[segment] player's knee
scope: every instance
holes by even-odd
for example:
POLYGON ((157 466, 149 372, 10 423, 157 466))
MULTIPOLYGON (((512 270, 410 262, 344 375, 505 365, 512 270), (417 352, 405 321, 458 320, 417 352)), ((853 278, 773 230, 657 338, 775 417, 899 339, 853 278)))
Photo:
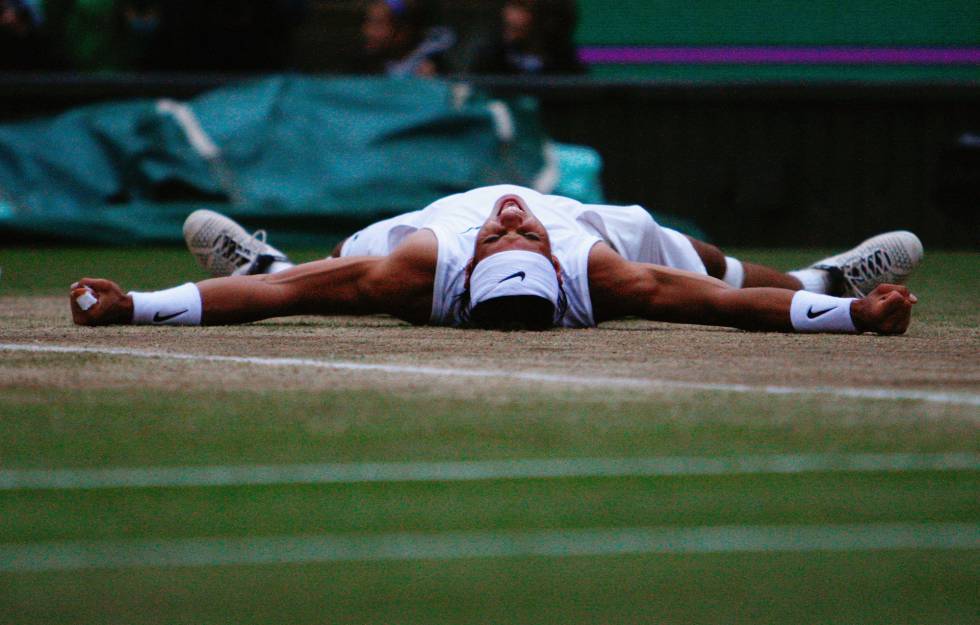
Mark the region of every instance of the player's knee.
POLYGON ((725 276, 727 262, 724 253, 716 246, 689 237, 709 276, 721 279, 725 276))

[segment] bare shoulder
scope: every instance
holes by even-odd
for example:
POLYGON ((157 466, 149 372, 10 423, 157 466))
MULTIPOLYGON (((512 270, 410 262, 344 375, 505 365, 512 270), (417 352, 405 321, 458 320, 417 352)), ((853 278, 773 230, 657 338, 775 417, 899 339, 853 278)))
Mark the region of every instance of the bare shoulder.
POLYGON ((614 274, 622 272, 628 267, 629 263, 612 248, 607 243, 600 241, 593 246, 590 251, 588 264, 590 284, 594 276, 597 278, 604 277, 608 274, 614 274))
POLYGON ((596 320, 601 321, 632 314, 631 300, 633 291, 643 286, 643 281, 650 273, 642 271, 641 265, 626 260, 604 242, 599 242, 590 250, 588 269, 590 295, 596 320))
POLYGON ((434 273, 438 255, 438 241, 434 232, 427 229, 422 229, 410 235, 392 252, 388 258, 391 263, 403 264, 408 268, 425 272, 434 273))
POLYGON ((436 267, 438 256, 438 244, 435 234, 428 230, 420 230, 406 238, 395 250, 373 269, 370 282, 373 292, 383 294, 385 311, 413 323, 426 323, 431 315, 431 310, 436 267))

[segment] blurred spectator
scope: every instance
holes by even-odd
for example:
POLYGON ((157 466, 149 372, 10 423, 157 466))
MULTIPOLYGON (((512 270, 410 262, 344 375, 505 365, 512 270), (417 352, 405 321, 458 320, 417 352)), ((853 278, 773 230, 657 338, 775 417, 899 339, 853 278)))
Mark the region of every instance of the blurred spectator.
POLYGON ((372 0, 365 5, 361 28, 362 42, 362 55, 353 62, 350 70, 355 73, 370 74, 386 74, 392 76, 433 76, 446 73, 448 69, 446 53, 456 42, 455 34, 450 28, 433 25, 434 18, 428 5, 421 0, 372 0))
POLYGON ((43 29, 43 22, 39 3, 26 0, 0 0, 0 71, 30 71, 56 69, 60 64, 54 52, 49 38, 43 29))
POLYGON ((578 19, 578 14, 575 0, 506 0, 501 10, 498 32, 490 43, 477 47, 466 67, 470 73, 485 74, 556 74, 581 73, 585 71, 585 67, 578 58, 573 38, 578 19))

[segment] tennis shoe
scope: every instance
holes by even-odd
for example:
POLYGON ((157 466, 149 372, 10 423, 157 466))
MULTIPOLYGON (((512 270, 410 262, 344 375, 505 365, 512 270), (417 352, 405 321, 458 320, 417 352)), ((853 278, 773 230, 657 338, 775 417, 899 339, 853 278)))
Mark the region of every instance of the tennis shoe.
POLYGON ((856 297, 863 297, 870 293, 875 287, 882 283, 901 284, 905 282, 912 271, 920 262, 923 256, 923 246, 917 236, 907 231, 894 231, 872 237, 850 250, 814 263, 811 268, 824 270, 829 272, 836 287, 832 290, 841 295, 856 297))
POLYGON ((188 248, 203 269, 215 277, 221 277, 233 275, 248 275, 265 273, 274 262, 289 262, 288 258, 281 252, 266 243, 266 234, 263 229, 250 234, 232 219, 211 210, 202 209, 189 214, 183 226, 183 235, 188 248))

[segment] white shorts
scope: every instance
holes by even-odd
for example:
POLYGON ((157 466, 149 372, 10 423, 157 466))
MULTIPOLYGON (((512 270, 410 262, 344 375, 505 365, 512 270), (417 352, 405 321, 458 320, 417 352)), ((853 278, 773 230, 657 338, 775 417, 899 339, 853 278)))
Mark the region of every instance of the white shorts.
POLYGON ((707 275, 705 266, 690 240, 680 232, 660 226, 644 208, 637 206, 584 205, 582 211, 577 217, 577 221, 589 231, 602 239, 623 257, 630 261, 655 264, 707 275))

